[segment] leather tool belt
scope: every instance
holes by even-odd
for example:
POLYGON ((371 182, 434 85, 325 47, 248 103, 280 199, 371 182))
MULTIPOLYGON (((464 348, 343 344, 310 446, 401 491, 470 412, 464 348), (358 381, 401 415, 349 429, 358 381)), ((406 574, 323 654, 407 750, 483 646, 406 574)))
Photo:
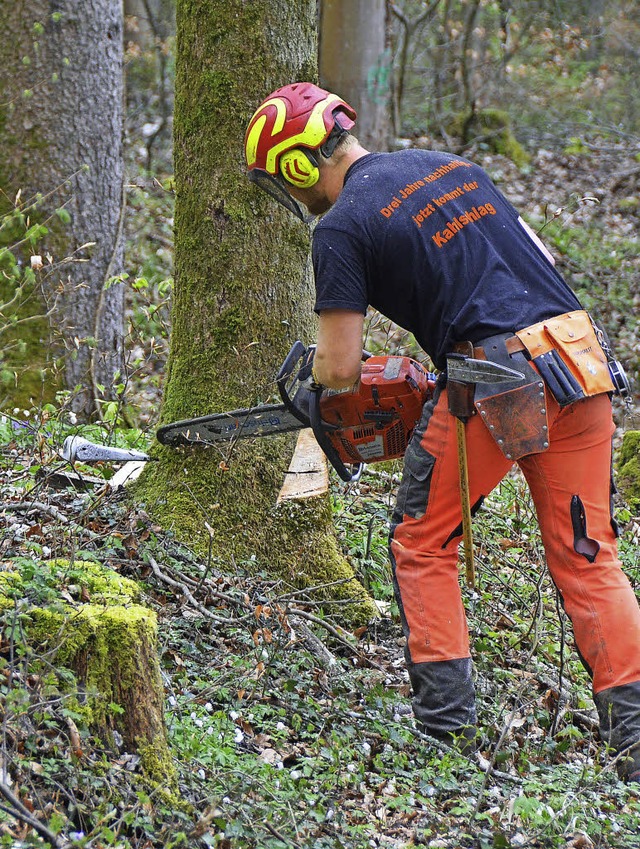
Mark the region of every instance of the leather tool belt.
POLYGON ((548 446, 548 426, 544 384, 563 407, 585 397, 615 390, 609 370, 608 359, 601 346, 588 313, 581 310, 554 317, 516 332, 501 334, 485 339, 475 345, 469 342, 457 343, 455 351, 471 358, 487 360, 515 369, 523 374, 523 378, 509 383, 448 384, 449 410, 460 419, 476 413, 482 417, 496 443, 507 458, 514 461, 525 455, 544 451, 548 446))
POLYGON ((525 347, 531 359, 560 406, 566 406, 582 398, 617 390, 612 380, 607 357, 599 341, 593 322, 586 311, 579 310, 551 318, 516 332, 515 336, 525 347))

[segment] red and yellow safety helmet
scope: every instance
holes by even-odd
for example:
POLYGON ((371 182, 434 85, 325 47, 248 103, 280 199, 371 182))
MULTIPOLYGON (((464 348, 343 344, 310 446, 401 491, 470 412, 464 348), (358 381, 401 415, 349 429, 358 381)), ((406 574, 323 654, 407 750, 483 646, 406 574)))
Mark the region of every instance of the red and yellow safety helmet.
POLYGON ((245 135, 244 146, 249 178, 304 220, 303 212, 287 190, 287 185, 303 189, 312 187, 319 178, 317 151, 327 159, 332 154, 341 136, 355 125, 356 111, 339 96, 326 91, 311 83, 303 82, 285 86, 273 92, 258 108, 251 119, 245 135))

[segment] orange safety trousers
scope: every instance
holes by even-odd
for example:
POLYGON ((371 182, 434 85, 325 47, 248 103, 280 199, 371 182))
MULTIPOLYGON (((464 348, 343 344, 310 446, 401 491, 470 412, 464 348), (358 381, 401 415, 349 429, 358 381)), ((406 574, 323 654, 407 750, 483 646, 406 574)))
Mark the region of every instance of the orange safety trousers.
MULTIPOLYGON (((640 609, 631 585, 622 570, 617 551, 617 535, 612 516, 611 440, 614 428, 608 394, 586 398, 562 409, 547 391, 549 447, 543 452, 522 457, 518 462, 532 494, 549 570, 573 627, 577 648, 592 678, 594 693, 640 680, 640 609)), ((470 658, 469 638, 459 582, 458 547, 461 540, 461 510, 455 418, 449 413, 446 387, 426 407, 405 455, 405 466, 390 541, 396 588, 403 613, 409 659, 414 664, 470 658)), ((480 416, 475 415, 465 424, 471 505, 479 504, 509 471, 513 464, 502 454, 480 416)))

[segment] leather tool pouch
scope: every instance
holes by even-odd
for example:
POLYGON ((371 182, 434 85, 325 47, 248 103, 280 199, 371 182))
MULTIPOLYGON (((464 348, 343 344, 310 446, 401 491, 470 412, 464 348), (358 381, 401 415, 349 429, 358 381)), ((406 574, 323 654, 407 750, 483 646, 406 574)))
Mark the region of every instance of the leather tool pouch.
POLYGON ((523 344, 548 387, 560 405, 565 406, 585 397, 614 391, 615 387, 612 381, 606 356, 599 342, 591 320, 586 310, 579 310, 551 318, 516 332, 517 336, 523 344))
POLYGON ((548 429, 544 385, 539 375, 528 362, 523 351, 510 356, 504 341, 513 334, 502 334, 480 341, 487 359, 516 370, 524 375, 524 379, 506 383, 480 383, 476 385, 475 406, 501 451, 510 460, 515 461, 523 456, 544 451, 548 446, 548 429))

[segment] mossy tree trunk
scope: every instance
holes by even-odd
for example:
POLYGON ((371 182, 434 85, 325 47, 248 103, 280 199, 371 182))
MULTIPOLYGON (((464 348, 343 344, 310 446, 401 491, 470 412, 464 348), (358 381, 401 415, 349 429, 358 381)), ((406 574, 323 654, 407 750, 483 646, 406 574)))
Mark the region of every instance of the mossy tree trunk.
MULTIPOLYGON (((73 408, 87 417, 95 413, 100 400, 114 397, 114 376, 123 366, 123 283, 105 287, 106 282, 123 271, 122 225, 124 212, 123 109, 123 17, 121 0, 93 0, 84 4, 71 0, 18 0, 3 4, 0 22, 0 53, 4 70, 0 87, 0 216, 12 209, 16 195, 30 222, 42 221, 49 231, 36 246, 22 254, 37 253, 45 258, 45 266, 39 276, 46 307, 34 297, 28 309, 45 312, 52 309, 50 324, 55 345, 64 366, 66 388, 74 391, 73 408), (34 210, 33 202, 38 195, 42 196, 34 210)), ((24 366, 35 368, 49 362, 51 341, 39 326, 30 323, 21 327, 22 335, 34 325, 39 335, 30 339, 21 362, 12 360, 8 365, 17 372, 24 366)), ((26 386, 11 392, 26 404, 30 394, 39 397, 25 375, 26 386)), ((11 233, 1 233, 2 244, 11 246, 11 233)))
MULTIPOLYGON (((309 272, 309 230, 249 183, 244 172, 243 141, 246 125, 259 102, 274 89, 289 82, 316 78, 316 3, 312 0, 258 0, 240 4, 223 0, 178 0, 174 144, 176 199, 175 220, 175 284, 171 346, 162 415, 165 422, 274 400, 277 369, 296 337, 308 342, 314 339, 313 290, 309 272)), ((304 585, 342 582, 332 595, 357 598, 355 617, 371 616, 373 607, 337 547, 327 496, 276 507, 276 499, 292 454, 293 440, 287 436, 242 442, 219 453, 216 449, 177 451, 157 448, 158 462, 149 465, 136 488, 137 497, 170 530, 202 552, 211 554, 224 567, 239 562, 304 585)))
POLYGON ((640 430, 628 430, 624 434, 617 458, 617 468, 618 474, 617 483, 622 496, 635 516, 640 513, 640 430))

